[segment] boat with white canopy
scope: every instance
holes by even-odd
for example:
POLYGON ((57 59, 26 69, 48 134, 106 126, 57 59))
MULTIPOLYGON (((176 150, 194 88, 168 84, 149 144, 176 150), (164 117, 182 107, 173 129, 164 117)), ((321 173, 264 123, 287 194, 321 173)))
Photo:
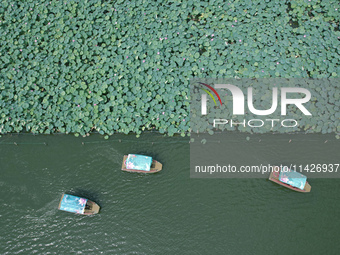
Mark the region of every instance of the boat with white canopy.
POLYGON ((67 194, 63 194, 59 203, 58 209, 61 210, 78 214, 89 215, 95 214, 99 213, 100 208, 99 205, 92 201, 88 199, 72 195, 67 194))
POLYGON ((278 167, 280 166, 275 166, 273 170, 270 175, 269 180, 270 180, 278 184, 290 189, 300 192, 309 192, 311 191, 311 187, 309 183, 307 181, 307 177, 302 174, 295 171, 289 169, 288 167, 284 166, 278 167))
POLYGON ((153 173, 158 172, 162 170, 162 164, 151 157, 142 155, 134 154, 129 154, 124 156, 122 166, 122 170, 125 171, 133 172, 148 173, 153 173))

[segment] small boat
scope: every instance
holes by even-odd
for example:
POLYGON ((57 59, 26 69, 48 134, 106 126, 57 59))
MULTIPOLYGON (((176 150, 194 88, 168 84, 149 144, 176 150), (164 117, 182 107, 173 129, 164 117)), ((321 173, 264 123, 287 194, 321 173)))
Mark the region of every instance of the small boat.
POLYGON ((300 192, 309 192, 311 191, 311 187, 307 181, 307 177, 295 171, 291 170, 287 167, 284 167, 274 166, 274 168, 270 175, 269 180, 270 180, 287 188, 300 192))
POLYGON ((157 161, 152 159, 152 157, 142 155, 134 154, 127 154, 129 155, 124 155, 122 166, 122 170, 125 171, 133 172, 148 173, 154 173, 162 170, 162 165, 161 163, 157 161))
POLYGON ((63 194, 60 201, 58 208, 60 210, 61 210, 78 214, 89 215, 98 214, 100 209, 99 205, 92 201, 85 198, 83 198, 67 194, 63 194))

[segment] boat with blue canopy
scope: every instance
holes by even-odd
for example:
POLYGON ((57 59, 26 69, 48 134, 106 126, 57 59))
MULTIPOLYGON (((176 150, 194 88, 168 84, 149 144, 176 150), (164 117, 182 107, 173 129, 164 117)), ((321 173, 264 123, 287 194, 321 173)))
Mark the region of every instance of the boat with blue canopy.
POLYGON ((129 155, 124 155, 122 166, 122 170, 125 171, 133 172, 150 173, 154 173, 162 170, 162 164, 159 162, 153 159, 149 156, 140 155, 136 154, 127 154, 129 155))
POLYGON ((67 194, 63 194, 59 203, 58 209, 61 210, 78 214, 89 215, 96 214, 98 213, 100 209, 99 205, 92 201, 88 199, 72 195, 67 194))
POLYGON ((301 192, 309 192, 311 191, 311 187, 307 181, 307 177, 302 174, 295 171, 289 169, 288 167, 284 166, 278 167, 280 166, 275 166, 272 171, 270 175, 269 180, 270 180, 283 186, 296 191, 301 192))

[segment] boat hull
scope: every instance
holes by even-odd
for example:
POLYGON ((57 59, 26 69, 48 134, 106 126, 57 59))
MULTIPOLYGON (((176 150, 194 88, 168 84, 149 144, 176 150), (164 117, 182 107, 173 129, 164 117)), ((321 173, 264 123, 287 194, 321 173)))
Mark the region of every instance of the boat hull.
POLYGON ((154 173, 158 172, 162 170, 162 164, 159 162, 155 160, 152 160, 152 165, 151 163, 150 171, 139 170, 135 169, 127 169, 126 167, 126 163, 125 163, 128 156, 129 155, 124 155, 122 166, 121 170, 129 172, 146 173, 154 173))
POLYGON ((292 186, 288 184, 284 183, 279 180, 280 168, 281 167, 275 166, 273 171, 270 173, 269 180, 274 182, 280 185, 295 191, 299 192, 306 193, 311 191, 311 187, 309 183, 307 181, 304 188, 303 190, 302 190, 298 188, 292 186))

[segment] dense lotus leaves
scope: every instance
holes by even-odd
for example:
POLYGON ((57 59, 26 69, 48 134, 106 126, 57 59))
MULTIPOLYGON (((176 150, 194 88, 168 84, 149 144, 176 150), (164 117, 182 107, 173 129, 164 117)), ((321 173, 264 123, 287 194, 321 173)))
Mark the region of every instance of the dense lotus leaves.
MULTIPOLYGON (((219 77, 262 78, 272 77, 299 78, 321 78, 338 77, 340 72, 339 62, 340 58, 339 1, 221 1, 182 1, 176 0, 160 1, 88 1, 45 1, 29 0, 25 1, 2 1, 0 8, 0 73, 0 133, 16 132, 49 133, 57 132, 84 135, 92 131, 107 135, 133 132, 137 135, 146 130, 154 130, 171 135, 179 133, 184 136, 189 130, 189 79, 193 77, 219 77)), ((339 111, 339 91, 328 91, 326 85, 315 90, 330 100, 326 112, 339 111)), ((320 127, 314 122, 307 131, 334 132, 332 127, 320 127)), ((330 114, 330 119, 339 126, 339 116, 330 114)))

